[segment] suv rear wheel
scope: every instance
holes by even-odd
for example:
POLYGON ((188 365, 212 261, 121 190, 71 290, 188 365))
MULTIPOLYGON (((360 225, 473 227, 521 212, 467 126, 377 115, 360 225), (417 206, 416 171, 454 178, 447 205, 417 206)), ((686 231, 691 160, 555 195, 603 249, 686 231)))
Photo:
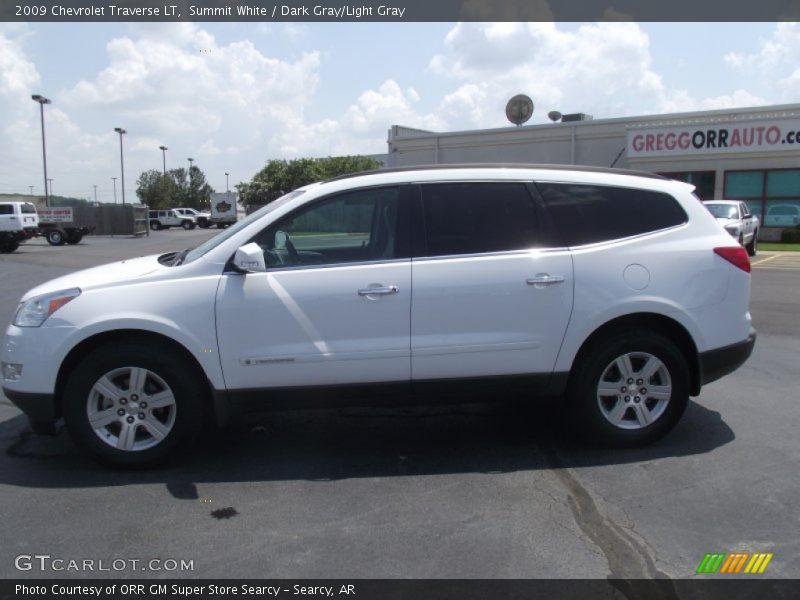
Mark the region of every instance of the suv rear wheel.
POLYGON ((607 343, 595 345, 581 361, 570 380, 568 395, 572 415, 580 432, 591 440, 613 446, 630 446, 643 445, 657 440, 672 429, 684 411, 689 398, 689 371, 685 357, 672 341, 654 332, 635 330, 617 334, 607 343))
POLYGON ((194 375, 192 366, 168 351, 142 342, 128 342, 99 348, 86 357, 73 372, 66 384, 64 395, 64 415, 67 428, 75 442, 101 463, 118 467, 146 466, 162 462, 178 444, 200 431, 202 424, 202 410, 205 391, 194 375))

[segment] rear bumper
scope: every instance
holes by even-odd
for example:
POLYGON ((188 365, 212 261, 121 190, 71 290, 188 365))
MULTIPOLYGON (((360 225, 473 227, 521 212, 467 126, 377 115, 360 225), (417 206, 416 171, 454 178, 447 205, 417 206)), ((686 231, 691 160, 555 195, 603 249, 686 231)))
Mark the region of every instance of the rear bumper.
POLYGON ((757 333, 751 326, 747 339, 741 342, 713 350, 701 353, 699 357, 700 364, 701 386, 712 382, 738 369, 749 357, 754 349, 757 333))
POLYGON ((42 422, 54 421, 57 417, 55 406, 55 397, 51 394, 44 394, 20 392, 3 388, 3 393, 24 413, 33 421, 42 422))

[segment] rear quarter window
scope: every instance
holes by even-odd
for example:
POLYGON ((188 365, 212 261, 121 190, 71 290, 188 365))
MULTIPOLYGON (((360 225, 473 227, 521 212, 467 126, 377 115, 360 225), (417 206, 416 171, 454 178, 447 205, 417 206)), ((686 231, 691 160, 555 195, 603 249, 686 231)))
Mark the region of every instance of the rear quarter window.
POLYGON ((687 222, 688 217, 675 198, 666 193, 630 188, 578 184, 541 182, 536 184, 565 242, 570 246, 576 246, 624 238, 669 228, 687 222))

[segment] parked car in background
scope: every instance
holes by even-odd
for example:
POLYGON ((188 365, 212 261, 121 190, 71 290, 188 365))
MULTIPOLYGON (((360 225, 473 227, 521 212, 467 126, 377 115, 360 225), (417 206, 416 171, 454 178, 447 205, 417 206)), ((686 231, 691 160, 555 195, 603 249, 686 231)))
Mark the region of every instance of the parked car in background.
POLYGON ((0 253, 13 253, 22 242, 36 235, 38 229, 39 221, 35 205, 29 202, 12 202, 0 202, 0 253))
POLYGON ((183 229, 190 230, 195 228, 197 224, 193 216, 185 215, 178 212, 177 209, 166 209, 164 210, 153 210, 149 211, 149 218, 150 228, 154 230, 167 229, 173 227, 182 227, 183 229))
POLYGON ((409 395, 427 395, 430 401, 470 398, 464 390, 563 399, 565 425, 583 438, 618 447, 647 444, 669 433, 703 385, 734 371, 748 358, 756 341, 749 311, 750 263, 746 251, 725 233, 692 193, 693 186, 651 174, 596 168, 462 166, 376 171, 305 186, 276 200, 193 249, 128 260, 63 276, 26 292, 8 328, 1 355, 3 393, 30 417, 33 431, 47 430, 61 416, 76 443, 102 462, 123 467, 163 461, 180 442, 207 431, 206 416, 222 424, 238 411, 351 403, 403 403, 409 395))
POLYGON ((747 249, 749 256, 755 256, 757 251, 757 238, 760 223, 758 217, 751 214, 745 201, 713 200, 704 202, 705 206, 730 235, 734 237, 739 243, 747 249))
POLYGON ((194 218, 197 225, 201 228, 207 228, 211 226, 210 216, 211 216, 209 212, 202 212, 193 208, 183 207, 174 209, 175 211, 184 216, 194 218))
POLYGON ((793 204, 771 204, 767 211, 765 219, 765 226, 784 227, 792 227, 800 224, 800 207, 793 204))

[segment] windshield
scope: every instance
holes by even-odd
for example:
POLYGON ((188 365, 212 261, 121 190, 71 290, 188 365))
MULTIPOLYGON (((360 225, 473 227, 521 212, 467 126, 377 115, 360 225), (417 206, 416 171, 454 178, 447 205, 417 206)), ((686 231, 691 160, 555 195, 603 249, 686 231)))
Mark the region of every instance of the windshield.
POLYGON ((271 202, 260 209, 234 224, 187 253, 180 264, 187 264, 202 256, 240 231, 263 216, 279 208, 291 200, 304 193, 304 190, 295 190, 271 202))
POLYGON ((706 204, 705 206, 715 218, 738 219, 738 211, 736 206, 724 204, 706 204))

